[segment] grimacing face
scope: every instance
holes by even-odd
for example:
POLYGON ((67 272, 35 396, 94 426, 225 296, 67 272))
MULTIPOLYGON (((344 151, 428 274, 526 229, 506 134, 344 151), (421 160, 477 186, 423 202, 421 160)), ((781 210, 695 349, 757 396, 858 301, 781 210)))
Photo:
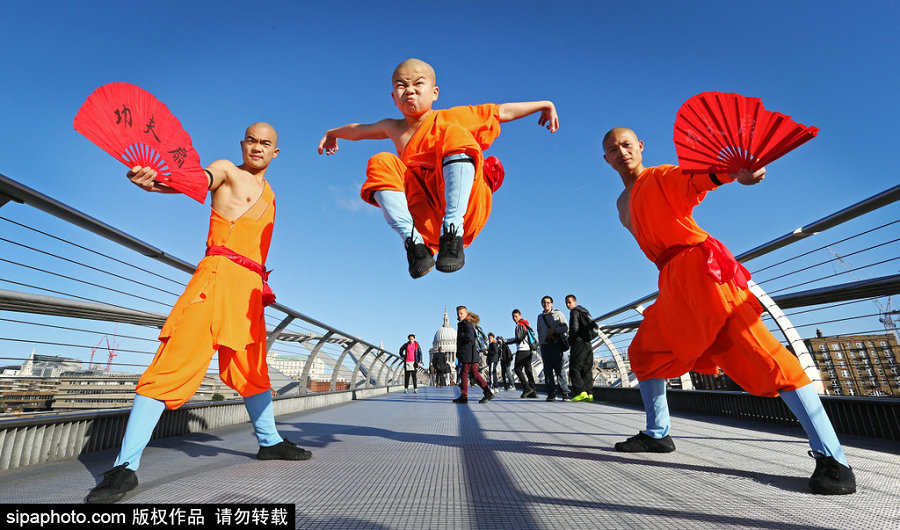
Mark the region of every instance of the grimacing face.
POLYGON ((438 98, 439 89, 436 85, 433 74, 428 66, 424 64, 415 65, 399 66, 393 77, 392 98, 395 104, 405 116, 419 116, 431 110, 433 102, 438 98))

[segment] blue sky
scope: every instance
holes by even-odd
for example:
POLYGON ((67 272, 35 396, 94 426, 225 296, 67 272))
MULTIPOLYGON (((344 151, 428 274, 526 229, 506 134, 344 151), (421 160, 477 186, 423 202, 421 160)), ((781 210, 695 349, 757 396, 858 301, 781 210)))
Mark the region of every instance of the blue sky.
POLYGON ((768 108, 820 128, 819 136, 773 164, 763 184, 753 187, 728 186, 712 194, 696 212, 697 220, 737 254, 898 183, 897 133, 900 45, 896 28, 900 7, 889 1, 837 2, 455 2, 121 2, 35 2, 6 4, 0 27, 0 96, 3 102, 0 172, 185 260, 195 262, 203 255, 209 209, 185 197, 143 193, 124 179, 125 168, 72 129, 72 118, 85 98, 101 84, 121 80, 142 86, 167 104, 190 134, 204 165, 222 157, 240 162, 239 140, 248 123, 270 121, 279 131, 281 152, 267 174, 277 195, 278 216, 268 265, 275 270, 270 281, 282 304, 394 350, 411 331, 429 344, 446 308, 464 304, 481 316, 484 329, 509 335, 513 328, 509 310, 518 306, 531 320, 540 312, 540 297, 549 293, 563 309, 563 296, 571 291, 596 315, 655 291, 656 271, 617 220, 615 205, 622 181, 600 158, 601 136, 612 126, 630 126, 645 140, 645 165, 676 162, 671 130, 679 105, 696 93, 715 90, 760 97, 768 108), (495 194, 492 218, 467 253, 466 268, 449 276, 435 271, 418 281, 409 278, 401 239, 386 225, 379 210, 363 203, 358 195, 368 156, 393 149, 389 141, 343 142, 337 156, 317 156, 316 146, 328 127, 400 116, 390 99, 390 71, 406 57, 423 58, 435 67, 441 95, 435 107, 542 99, 556 102, 561 129, 552 135, 537 125, 537 116, 506 124, 488 153, 500 157, 507 171, 504 186, 495 194))

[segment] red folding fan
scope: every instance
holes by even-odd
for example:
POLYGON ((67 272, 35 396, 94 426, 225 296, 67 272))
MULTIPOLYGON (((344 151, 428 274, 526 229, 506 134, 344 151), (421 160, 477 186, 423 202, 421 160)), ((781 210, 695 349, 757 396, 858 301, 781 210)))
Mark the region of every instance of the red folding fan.
POLYGON ((678 111, 674 127, 674 140, 680 167, 686 173, 734 173, 743 168, 756 171, 818 135, 818 128, 796 123, 787 115, 766 110, 760 99, 731 93, 705 92, 688 99, 678 111))
POLYGON ((117 82, 101 86, 88 97, 74 118, 74 128, 98 146, 130 168, 136 166, 151 167, 158 172, 157 180, 198 201, 204 202, 208 188, 208 180, 188 134, 167 107, 148 92, 132 84, 117 82))

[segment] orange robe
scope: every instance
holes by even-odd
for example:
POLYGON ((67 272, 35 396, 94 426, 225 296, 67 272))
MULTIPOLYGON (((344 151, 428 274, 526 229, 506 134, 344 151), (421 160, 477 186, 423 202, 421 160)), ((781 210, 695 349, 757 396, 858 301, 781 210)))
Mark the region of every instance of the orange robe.
MULTIPOLYGON (((260 275, 222 256, 208 256, 201 260, 184 293, 179 297, 161 331, 159 338, 161 343, 155 357, 138 382, 137 393, 166 403, 167 408, 174 409, 189 401, 203 380, 213 355, 218 350, 220 379, 244 396, 259 394, 270 389, 265 347, 267 339, 262 296, 262 279, 260 275)), ((255 204, 235 221, 229 221, 212 208, 207 246, 223 246, 260 264, 265 264, 274 225, 275 207, 274 193, 266 181, 263 192, 255 204)))
POLYGON ((437 252, 446 204, 441 161, 448 155, 464 153, 474 158, 476 172, 464 219, 464 245, 468 246, 482 229, 489 218, 492 204, 492 192, 483 175, 483 153, 500 134, 499 106, 495 104, 476 105, 433 111, 411 137, 401 158, 389 153, 379 153, 368 160, 367 179, 361 190, 361 199, 378 207, 374 197, 374 191, 385 190, 404 191, 415 227, 430 248, 437 252))
POLYGON ((775 396, 781 390, 793 390, 810 382, 797 359, 766 329, 760 318, 763 308, 749 290, 739 287, 733 279, 720 283, 710 275, 702 244, 709 236, 693 219, 692 212, 709 191, 717 187, 709 175, 684 173, 676 166, 665 165, 646 169, 636 179, 629 202, 632 231, 641 249, 650 260, 656 262, 672 247, 689 246, 663 264, 659 278, 659 296, 656 302, 645 310, 644 319, 628 350, 633 370, 639 380, 678 377, 691 370, 716 374, 718 366, 747 391, 756 395, 775 396))

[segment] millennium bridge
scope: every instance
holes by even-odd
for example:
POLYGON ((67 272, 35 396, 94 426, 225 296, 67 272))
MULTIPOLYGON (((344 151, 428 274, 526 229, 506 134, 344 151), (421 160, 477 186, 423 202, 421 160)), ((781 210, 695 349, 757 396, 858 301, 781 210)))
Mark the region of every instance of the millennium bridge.
MULTIPOLYGON (((123 502, 146 504, 293 504, 296 528, 796 528, 900 528, 900 381, 895 316, 890 296, 900 293, 898 235, 900 185, 795 229, 737 256, 755 274, 752 289, 767 310, 763 320, 797 357, 818 388, 858 479, 858 493, 839 497, 812 495, 805 484, 814 467, 803 430, 779 399, 754 397, 739 391, 705 390, 689 375, 670 381, 669 400, 678 451, 670 454, 617 454, 612 446, 645 426, 635 378, 628 368, 627 348, 655 292, 597 317, 602 332, 593 345, 596 362, 610 369, 595 380, 593 403, 522 401, 516 391, 501 392, 488 406, 453 406, 456 388, 429 386, 423 370, 419 394, 402 393, 403 364, 396 354, 280 303, 267 307, 268 348, 305 360, 295 375, 271 369, 279 432, 315 453, 308 462, 256 461, 256 444, 242 402, 223 395, 165 412, 143 457, 139 485, 123 502), (839 326, 851 347, 838 353, 810 347, 816 329, 839 326)), ((195 266, 0 174, 0 365, 26 365, 30 356, 12 353, 47 346, 66 352, 90 372, 100 365, 135 374, 148 364, 156 348, 156 334, 195 266), (109 324, 117 329, 110 345, 109 324)), ((115 458, 128 414, 128 405, 104 408, 101 404, 82 410, 0 415, 0 504, 79 504, 115 458)), ((0 388, 25 400, 41 399, 41 389, 17 393, 0 388)))

